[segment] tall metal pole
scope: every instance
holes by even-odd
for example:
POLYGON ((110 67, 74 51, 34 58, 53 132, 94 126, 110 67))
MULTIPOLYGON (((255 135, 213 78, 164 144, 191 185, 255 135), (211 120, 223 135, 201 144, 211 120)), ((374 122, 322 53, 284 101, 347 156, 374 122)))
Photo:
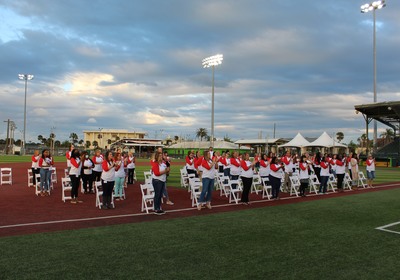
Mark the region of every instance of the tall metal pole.
POLYGON ((213 64, 212 69, 212 101, 211 124, 211 131, 210 146, 213 147, 214 145, 214 71, 215 67, 213 64))
POLYGON ((23 155, 25 155, 25 149, 26 131, 26 112, 27 94, 27 84, 28 78, 29 77, 25 76, 25 89, 24 106, 24 124, 23 137, 22 154, 23 155))
MULTIPOLYGON (((377 91, 376 86, 377 82, 376 63, 376 9, 373 9, 373 87, 374 93, 373 100, 375 104, 377 101, 377 91)), ((373 143, 373 152, 375 153, 377 149, 377 122, 378 121, 374 120, 373 143)), ((368 142, 367 145, 368 147, 368 142)))

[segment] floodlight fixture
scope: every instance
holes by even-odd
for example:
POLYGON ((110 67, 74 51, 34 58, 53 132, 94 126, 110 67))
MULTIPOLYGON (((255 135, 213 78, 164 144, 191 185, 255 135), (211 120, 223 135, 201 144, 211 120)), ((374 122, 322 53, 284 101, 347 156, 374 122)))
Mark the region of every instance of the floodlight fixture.
POLYGON ((223 59, 223 55, 221 54, 216 54, 218 55, 211 56, 204 59, 202 61, 203 68, 206 68, 220 65, 221 64, 222 64, 223 59))
POLYGON ((374 10, 381 9, 385 7, 386 5, 385 0, 382 0, 378 1, 373 1, 375 2, 365 4, 360 7, 361 9, 361 13, 365 13, 370 12, 374 10))
POLYGON ((214 141, 214 78, 215 66, 222 64, 223 59, 223 55, 221 54, 216 54, 218 55, 211 56, 204 59, 202 61, 203 68, 207 68, 212 67, 212 95, 211 122, 211 129, 210 146, 213 147, 214 141))
POLYGON ((18 78, 25 81, 25 88, 24 107, 24 122, 23 137, 23 141, 21 147, 21 154, 24 155, 25 155, 25 149, 26 131, 26 112, 27 94, 27 84, 28 80, 32 80, 34 77, 34 75, 28 74, 18 74, 18 78))

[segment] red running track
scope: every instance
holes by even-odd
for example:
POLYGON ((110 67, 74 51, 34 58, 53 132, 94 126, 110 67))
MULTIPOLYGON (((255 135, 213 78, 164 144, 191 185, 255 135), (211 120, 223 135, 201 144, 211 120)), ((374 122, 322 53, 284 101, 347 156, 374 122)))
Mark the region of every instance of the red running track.
POLYGON ((0 167, 12 167, 13 173, 13 185, 0 185, 0 195, 1 199, 0 210, 0 237, 57 231, 113 225, 120 224, 172 219, 184 217, 203 215, 262 207, 266 207, 319 199, 324 199, 341 196, 387 189, 400 188, 400 183, 393 183, 384 185, 371 189, 365 189, 358 191, 350 191, 343 193, 332 193, 323 196, 311 195, 304 198, 289 197, 284 193, 281 200, 273 201, 263 200, 260 194, 250 194, 250 200, 254 202, 249 206, 232 204, 228 204, 228 198, 219 196, 219 191, 214 191, 212 200, 213 210, 204 209, 200 211, 191 206, 191 200, 188 191, 184 189, 168 187, 169 198, 176 204, 172 206, 163 204, 163 208, 168 214, 161 216, 141 212, 141 196, 139 182, 125 188, 126 200, 120 201, 115 201, 116 208, 111 210, 101 210, 95 207, 95 194, 85 194, 79 193, 79 198, 84 203, 76 204, 71 204, 68 200, 65 204, 61 199, 61 178, 64 172, 65 163, 56 163, 58 180, 50 196, 42 197, 36 196, 34 188, 27 187, 27 170, 31 164, 23 163, 13 163, 9 164, 0 164, 0 167))

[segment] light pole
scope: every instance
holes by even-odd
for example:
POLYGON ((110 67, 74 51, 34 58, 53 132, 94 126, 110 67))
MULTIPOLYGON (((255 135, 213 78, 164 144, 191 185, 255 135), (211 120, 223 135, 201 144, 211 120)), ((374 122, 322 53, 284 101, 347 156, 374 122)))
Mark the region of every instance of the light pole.
POLYGON ((27 84, 28 80, 32 80, 34 77, 34 75, 28 74, 19 74, 18 76, 20 80, 24 80, 25 82, 25 88, 24 107, 24 125, 23 134, 23 138, 22 151, 21 149, 22 155, 25 155, 25 148, 26 130, 26 110, 27 92, 27 84))
MULTIPOLYGON (((385 0, 380 0, 378 1, 373 1, 375 2, 365 4, 361 6, 361 13, 367 13, 372 11, 373 13, 373 89, 374 93, 373 98, 373 102, 376 103, 377 101, 377 93, 376 86, 377 82, 376 73, 376 10, 384 8, 386 5, 385 0)), ((376 152, 377 144, 377 122, 378 121, 374 120, 373 142, 373 151, 376 152)), ((367 145, 368 147, 368 142, 367 145)))
POLYGON ((216 54, 218 55, 211 56, 204 59, 202 61, 203 68, 213 67, 212 68, 212 100, 211 119, 211 131, 210 146, 213 147, 214 141, 214 74, 215 66, 222 64, 223 56, 222 54, 216 54))

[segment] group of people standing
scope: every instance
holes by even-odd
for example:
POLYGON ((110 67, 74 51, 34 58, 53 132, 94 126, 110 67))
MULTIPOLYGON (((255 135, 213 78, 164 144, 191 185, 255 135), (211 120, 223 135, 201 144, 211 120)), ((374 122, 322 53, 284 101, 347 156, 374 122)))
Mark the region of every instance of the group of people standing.
POLYGON ((89 155, 86 151, 80 151, 71 146, 70 150, 66 153, 68 172, 71 182, 71 203, 75 204, 83 202, 78 199, 80 180, 82 178, 84 193, 94 193, 93 188, 93 183, 96 181, 101 181, 103 194, 102 195, 102 209, 113 209, 112 196, 113 192, 116 200, 123 200, 123 188, 130 184, 134 184, 135 158, 132 152, 123 153, 119 150, 115 153, 108 151, 103 155, 100 150, 96 150, 94 155, 91 159, 89 155))
MULTIPOLYGON (((315 155, 306 154, 299 156, 288 151, 280 158, 271 152, 267 154, 256 154, 252 161, 247 152, 240 155, 236 150, 231 157, 229 151, 223 152, 214 152, 211 147, 208 151, 204 151, 203 156, 199 156, 199 152, 190 151, 186 157, 186 169, 188 174, 194 174, 202 177, 203 188, 199 201, 198 209, 201 210, 205 206, 211 210, 211 195, 215 177, 217 171, 229 177, 232 182, 232 188, 238 187, 236 183, 240 176, 243 184, 243 190, 241 200, 244 205, 249 205, 249 195, 254 174, 258 173, 262 179, 268 178, 271 189, 271 198, 277 200, 279 197, 283 179, 283 190, 289 193, 291 188, 290 177, 296 172, 298 174, 300 181, 299 191, 301 196, 306 196, 306 192, 309 184, 310 175, 315 174, 320 183, 319 193, 323 194, 327 193, 327 186, 330 174, 333 174, 337 180, 337 187, 339 192, 343 192, 343 183, 346 171, 348 172, 352 180, 352 187, 357 188, 359 172, 358 166, 359 160, 356 154, 352 153, 348 155, 344 154, 339 154, 331 155, 327 154, 321 155, 318 151, 315 155)), ((368 187, 372 187, 372 184, 375 177, 375 161, 373 157, 369 156, 366 162, 367 168, 368 187)))

